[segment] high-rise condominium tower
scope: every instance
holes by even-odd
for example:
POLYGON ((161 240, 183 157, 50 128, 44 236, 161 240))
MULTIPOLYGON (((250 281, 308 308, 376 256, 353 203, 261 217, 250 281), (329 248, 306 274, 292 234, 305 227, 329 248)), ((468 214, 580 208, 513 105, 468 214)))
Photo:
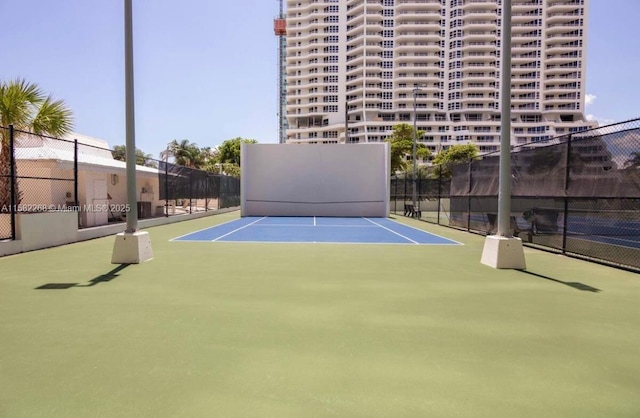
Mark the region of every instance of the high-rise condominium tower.
MULTIPOLYGON (((287 143, 362 143, 383 141, 398 123, 414 124, 425 132, 421 140, 435 153, 457 143, 475 142, 483 153, 499 149, 501 107, 500 103, 502 0, 287 0, 286 83, 287 143)), ((584 119, 587 0, 512 0, 512 145, 522 144, 582 130, 594 124, 584 119)))

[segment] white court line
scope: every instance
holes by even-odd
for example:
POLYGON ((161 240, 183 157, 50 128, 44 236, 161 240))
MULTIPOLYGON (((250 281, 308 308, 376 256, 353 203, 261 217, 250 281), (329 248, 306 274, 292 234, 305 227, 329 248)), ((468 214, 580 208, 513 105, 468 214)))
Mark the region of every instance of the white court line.
MULTIPOLYGON (((313 227, 312 225, 294 224, 260 224, 254 226, 261 227, 278 227, 299 228, 308 228, 313 227)), ((325 225, 313 225, 319 228, 327 227, 342 228, 376 228, 376 225, 342 225, 336 224, 332 225, 329 224, 325 225)))
MULTIPOLYGON (((227 241, 219 241, 215 243, 218 245, 243 243, 252 244, 313 244, 320 245, 325 244, 336 245, 398 245, 411 246, 415 245, 428 246, 436 246, 449 245, 451 244, 433 243, 421 243, 415 244, 411 242, 351 242, 317 241, 236 241, 231 240, 227 241)), ((200 243, 207 242, 212 242, 214 241, 198 240, 180 240, 179 242, 196 242, 200 243)))
POLYGON ((268 217, 265 216, 255 221, 236 229, 213 240, 210 242, 215 242, 222 238, 223 238, 236 232, 240 230, 250 226, 268 217))
MULTIPOLYGON (((626 248, 631 248, 636 249, 639 247, 625 245, 623 244, 619 244, 608 242, 599 241, 572 235, 566 236, 576 240, 600 243, 601 244, 614 245, 626 248)), ((615 236, 593 235, 589 236, 597 237, 605 239, 617 241, 624 241, 635 244, 638 244, 638 241, 621 238, 616 238, 615 236)))
MULTIPOLYGON (((215 225, 211 226, 198 230, 170 239, 169 241, 172 241, 177 240, 181 238, 195 233, 204 231, 213 228, 227 224, 238 221, 240 218, 236 219, 233 219, 229 221, 225 222, 215 225)), ((199 240, 194 240, 197 241, 201 241, 199 240)))
MULTIPOLYGON (((400 222, 399 222, 392 218, 384 218, 389 220, 391 220, 390 221, 406 227, 414 229, 434 236, 454 242, 456 244, 461 245, 465 245, 462 243, 446 237, 430 232, 423 230, 407 224, 400 222)), ((447 244, 438 244, 441 245, 449 245, 447 244)))
POLYGON ((419 244, 418 242, 411 239, 386 227, 375 222, 367 218, 363 218, 365 217, 362 218, 372 223, 397 235, 415 244, 419 244))

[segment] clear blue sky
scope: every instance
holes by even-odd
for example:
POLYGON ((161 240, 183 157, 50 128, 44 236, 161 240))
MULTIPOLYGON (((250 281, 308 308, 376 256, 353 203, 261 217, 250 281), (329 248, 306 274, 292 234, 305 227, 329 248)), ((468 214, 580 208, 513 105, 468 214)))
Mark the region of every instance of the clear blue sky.
MULTIPOLYGON (((277 143, 277 37, 273 36, 272 19, 278 15, 278 2, 274 0, 133 0, 134 27, 136 125, 136 141, 138 148, 155 156, 173 139, 187 139, 201 146, 215 146, 237 136, 256 139, 262 143, 277 143)), ((36 83, 56 98, 63 99, 74 112, 76 132, 106 140, 113 146, 125 143, 124 92, 123 0, 0 0, 1 32, 0 79, 7 80, 20 77, 36 83)), ((606 123, 640 117, 640 20, 640 0, 591 0, 588 20, 587 93, 595 97, 585 112, 606 123)))

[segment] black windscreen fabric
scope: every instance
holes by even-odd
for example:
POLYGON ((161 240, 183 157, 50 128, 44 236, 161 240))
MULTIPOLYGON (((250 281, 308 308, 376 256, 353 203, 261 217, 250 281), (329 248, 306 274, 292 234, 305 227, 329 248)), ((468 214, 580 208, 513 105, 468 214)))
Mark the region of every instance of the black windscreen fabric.
POLYGON ((159 162, 160 199, 164 200, 220 198, 223 195, 229 198, 240 194, 239 179, 232 177, 221 175, 164 162, 159 162))

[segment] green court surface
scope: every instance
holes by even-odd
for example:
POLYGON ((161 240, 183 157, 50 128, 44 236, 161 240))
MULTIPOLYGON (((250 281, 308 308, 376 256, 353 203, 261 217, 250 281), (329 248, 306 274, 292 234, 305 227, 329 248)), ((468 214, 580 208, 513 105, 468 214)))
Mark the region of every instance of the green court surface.
POLYGON ((235 212, 150 229, 155 259, 141 264, 120 267, 110 264, 114 236, 0 259, 0 417, 190 417, 537 417, 640 417, 640 275, 526 248, 527 272, 493 269, 479 263, 485 238, 399 216, 397 220, 460 242, 462 246, 425 246, 169 242, 172 238, 239 217, 235 212))

